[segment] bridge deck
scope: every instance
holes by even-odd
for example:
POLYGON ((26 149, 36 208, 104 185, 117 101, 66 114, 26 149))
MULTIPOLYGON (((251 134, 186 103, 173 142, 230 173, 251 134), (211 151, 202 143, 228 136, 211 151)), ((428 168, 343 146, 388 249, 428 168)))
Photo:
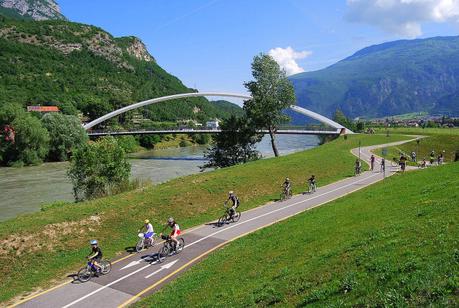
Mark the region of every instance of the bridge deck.
MULTIPOLYGON (((138 135, 161 134, 216 134, 222 131, 219 129, 179 129, 175 130, 149 130, 127 131, 116 131, 112 132, 108 131, 98 131, 88 132, 88 136, 96 137, 110 135, 114 136, 131 135, 138 135)), ((296 129, 286 129, 282 130, 278 130, 275 134, 298 135, 340 135, 340 130, 324 131, 306 130, 296 129)), ((264 130, 259 132, 261 133, 266 134, 270 133, 266 130, 264 130)))

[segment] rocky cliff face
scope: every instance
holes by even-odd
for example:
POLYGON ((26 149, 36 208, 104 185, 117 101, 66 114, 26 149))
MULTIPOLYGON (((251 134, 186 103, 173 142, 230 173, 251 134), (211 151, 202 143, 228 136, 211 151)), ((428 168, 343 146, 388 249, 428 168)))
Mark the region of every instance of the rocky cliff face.
POLYGON ((142 60, 148 62, 155 61, 155 59, 150 55, 145 46, 143 42, 139 39, 135 37, 130 37, 131 41, 132 40, 130 44, 128 45, 126 49, 128 53, 129 54, 139 60, 142 60))
POLYGON ((61 13, 58 5, 55 0, 0 0, 0 7, 12 11, 12 13, 19 15, 25 18, 30 18, 36 20, 63 19, 66 19, 61 13))

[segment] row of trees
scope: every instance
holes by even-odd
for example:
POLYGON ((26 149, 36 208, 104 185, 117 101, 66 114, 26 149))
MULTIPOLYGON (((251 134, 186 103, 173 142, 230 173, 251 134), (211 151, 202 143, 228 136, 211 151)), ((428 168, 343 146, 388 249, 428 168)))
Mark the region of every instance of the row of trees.
POLYGON ((205 168, 215 168, 226 167, 237 164, 244 163, 248 161, 257 159, 261 156, 255 149, 256 143, 260 141, 262 136, 259 132, 261 130, 268 130, 273 151, 276 158, 279 154, 275 139, 277 129, 280 124, 289 121, 289 117, 283 113, 285 109, 294 104, 296 100, 293 87, 287 78, 285 72, 271 56, 265 54, 261 54, 254 57, 252 65, 252 73, 254 80, 245 83, 245 86, 250 92, 253 98, 244 102, 244 106, 245 116, 238 118, 233 116, 222 123, 221 127, 222 133, 214 137, 214 142, 205 155, 209 162, 202 167, 205 168))
POLYGON ((17 166, 37 164, 45 160, 50 161, 63 161, 68 160, 73 150, 87 142, 88 138, 77 117, 57 113, 47 114, 43 116, 36 114, 26 112, 20 105, 14 104, 4 104, 0 109, 0 129, 8 127, 14 132, 14 138, 8 138, 4 134, 0 135, 0 165, 7 166, 17 166))

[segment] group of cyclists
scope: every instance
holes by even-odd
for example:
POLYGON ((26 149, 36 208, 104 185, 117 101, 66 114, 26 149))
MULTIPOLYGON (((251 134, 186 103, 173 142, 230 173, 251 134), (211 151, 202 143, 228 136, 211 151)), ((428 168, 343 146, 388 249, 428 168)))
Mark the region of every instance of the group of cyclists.
MULTIPOLYGON (((91 249, 91 253, 86 258, 93 264, 96 269, 95 276, 98 277, 101 270, 100 262, 103 256, 102 251, 97 240, 94 239, 90 241, 91 249)), ((160 234, 162 236, 163 232, 169 227, 171 230, 170 234, 166 237, 173 243, 175 249, 179 248, 179 241, 177 237, 181 234, 180 227, 173 217, 170 217, 167 222, 165 226, 160 234)), ((233 191, 229 191, 228 199, 224 202, 225 208, 229 202, 231 206, 227 208, 228 215, 231 217, 236 213, 236 209, 239 207, 240 203, 239 198, 235 195, 233 191)), ((144 235, 145 241, 153 241, 153 237, 155 234, 153 227, 149 220, 150 219, 145 219, 142 227, 137 232, 144 231, 144 235)))
MULTIPOLYGON (((291 181, 287 176, 283 184, 282 183, 283 191, 282 195, 288 197, 292 196, 292 185, 291 181)), ((308 188, 308 193, 310 193, 315 192, 317 187, 315 175, 313 175, 307 180, 308 188)))

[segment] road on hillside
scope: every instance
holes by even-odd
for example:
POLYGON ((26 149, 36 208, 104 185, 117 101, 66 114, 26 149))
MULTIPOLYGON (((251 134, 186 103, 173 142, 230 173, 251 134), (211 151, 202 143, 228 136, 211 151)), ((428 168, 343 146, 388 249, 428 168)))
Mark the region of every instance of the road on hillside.
MULTIPOLYGON (((218 227, 213 223, 203 225, 184 232, 183 237, 186 243, 185 249, 178 255, 170 257, 160 264, 156 262, 155 254, 159 250, 160 244, 141 253, 125 256, 114 262, 111 272, 107 275, 95 278, 86 283, 71 281, 34 295, 15 304, 18 307, 102 307, 113 307, 124 306, 134 302, 141 298, 154 292, 211 252, 225 244, 249 233, 310 209, 321 205, 382 180, 384 176, 379 170, 380 157, 377 157, 375 171, 364 172, 360 176, 352 177, 318 188, 316 192, 312 194, 297 195, 286 201, 270 203, 260 207, 244 212, 239 222, 218 227)), ((411 140, 361 148, 359 157, 367 162, 371 155, 370 151, 378 148, 402 144, 411 140)), ((385 176, 391 176, 394 172, 388 162, 386 166, 385 176)), ((359 156, 359 148, 351 150, 355 156, 359 156)), ((350 171, 354 167, 350 164, 350 171)))

